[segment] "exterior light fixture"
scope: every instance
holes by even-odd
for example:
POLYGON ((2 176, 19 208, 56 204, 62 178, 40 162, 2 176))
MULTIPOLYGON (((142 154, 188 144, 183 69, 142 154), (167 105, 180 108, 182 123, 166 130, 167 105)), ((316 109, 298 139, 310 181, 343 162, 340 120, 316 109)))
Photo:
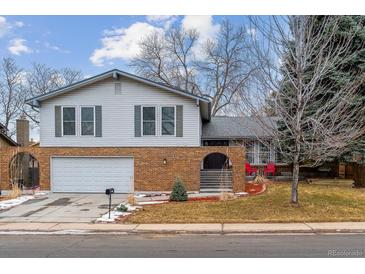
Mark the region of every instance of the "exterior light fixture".
POLYGON ((163 164, 166 165, 167 163, 167 159, 165 157, 163 160, 163 164))

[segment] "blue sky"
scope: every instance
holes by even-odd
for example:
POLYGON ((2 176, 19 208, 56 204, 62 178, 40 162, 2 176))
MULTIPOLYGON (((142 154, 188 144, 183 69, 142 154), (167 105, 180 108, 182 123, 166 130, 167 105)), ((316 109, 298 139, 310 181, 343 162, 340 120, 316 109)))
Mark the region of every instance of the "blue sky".
MULTIPOLYGON (((183 28, 196 27, 201 33, 201 41, 213 37, 218 29, 223 16, 0 16, 0 57, 10 56, 14 58, 20 66, 27 68, 34 62, 44 63, 55 68, 68 67, 82 71, 87 77, 113 68, 117 68, 130 71, 127 65, 129 60, 139 51, 135 43, 149 32, 155 30, 163 32, 173 25, 183 28)), ((243 16, 225 16, 236 24, 244 24, 248 20, 243 16)))

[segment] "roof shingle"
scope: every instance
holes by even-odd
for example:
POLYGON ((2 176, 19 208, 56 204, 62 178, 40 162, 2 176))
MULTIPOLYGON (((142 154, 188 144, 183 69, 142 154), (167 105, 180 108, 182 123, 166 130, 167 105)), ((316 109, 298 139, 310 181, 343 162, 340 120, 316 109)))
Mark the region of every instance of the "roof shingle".
MULTIPOLYGON (((268 137, 270 136, 269 131, 266 127, 264 128, 261 126, 259 121, 252 117, 236 117, 220 116, 216 116, 211 118, 210 122, 203 123, 202 134, 202 139, 232 139, 249 138, 268 137)), ((266 125, 275 126, 275 119, 271 117, 265 117, 264 121, 266 125)))

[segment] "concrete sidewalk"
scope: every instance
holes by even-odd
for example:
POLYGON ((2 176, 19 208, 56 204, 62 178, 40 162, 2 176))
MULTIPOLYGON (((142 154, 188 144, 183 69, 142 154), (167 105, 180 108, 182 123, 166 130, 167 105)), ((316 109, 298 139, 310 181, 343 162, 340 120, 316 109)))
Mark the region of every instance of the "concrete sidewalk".
POLYGON ((0 234, 23 233, 41 233, 64 234, 77 234, 100 233, 128 233, 132 234, 141 233, 147 233, 196 234, 216 234, 273 233, 365 233, 365 222, 336 222, 331 223, 260 223, 238 224, 147 224, 108 224, 76 223, 0 223, 0 234))

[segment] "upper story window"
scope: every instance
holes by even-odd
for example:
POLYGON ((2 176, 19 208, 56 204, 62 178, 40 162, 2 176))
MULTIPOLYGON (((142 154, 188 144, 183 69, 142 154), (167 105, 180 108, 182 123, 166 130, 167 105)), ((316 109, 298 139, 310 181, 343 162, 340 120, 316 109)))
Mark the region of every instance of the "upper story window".
POLYGON ((95 134, 95 108, 93 107, 81 107, 81 135, 84 136, 94 136, 95 134))
POLYGON ((75 107, 63 107, 62 110, 62 123, 63 127, 62 131, 64 136, 75 136, 76 134, 76 112, 75 107))
POLYGON ((156 134, 156 108, 154 107, 143 107, 142 110, 142 126, 143 132, 141 133, 145 136, 147 135, 151 135, 155 136, 156 134))
POLYGON ((161 107, 161 135, 175 135, 175 107, 161 107))

